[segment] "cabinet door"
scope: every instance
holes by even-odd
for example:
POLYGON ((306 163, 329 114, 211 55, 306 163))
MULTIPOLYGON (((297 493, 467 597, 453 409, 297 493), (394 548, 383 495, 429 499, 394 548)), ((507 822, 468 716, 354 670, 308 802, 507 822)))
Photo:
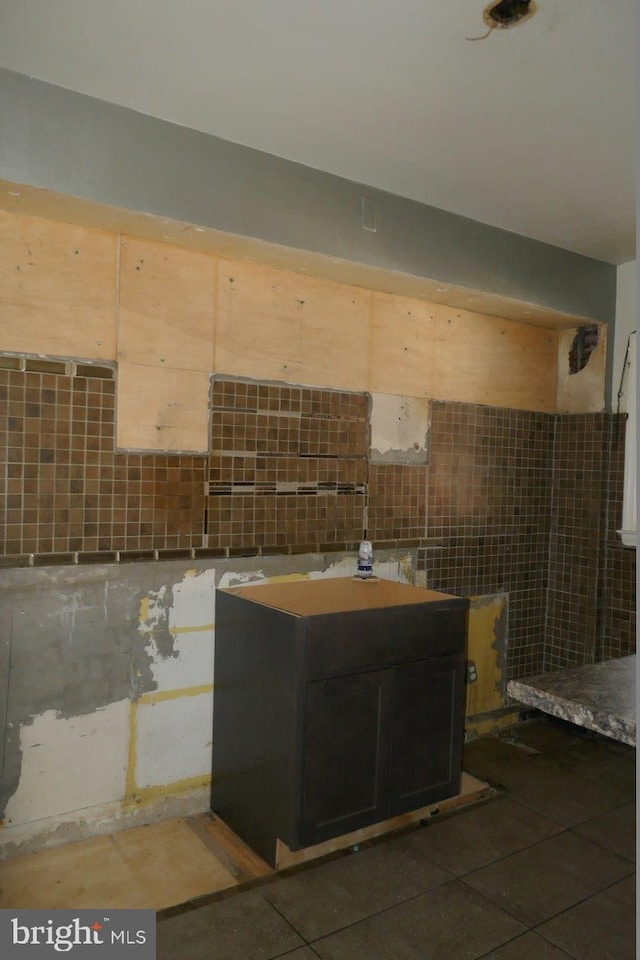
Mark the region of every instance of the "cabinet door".
POLYGON ((388 817, 388 770, 392 671, 384 670, 313 682, 306 685, 306 714, 305 718, 302 828, 301 845, 308 846, 360 828, 388 817))
POLYGON ((421 661, 393 668, 393 704, 390 776, 390 815, 393 816, 459 793, 464 717, 463 681, 464 677, 464 657, 460 655, 421 661))

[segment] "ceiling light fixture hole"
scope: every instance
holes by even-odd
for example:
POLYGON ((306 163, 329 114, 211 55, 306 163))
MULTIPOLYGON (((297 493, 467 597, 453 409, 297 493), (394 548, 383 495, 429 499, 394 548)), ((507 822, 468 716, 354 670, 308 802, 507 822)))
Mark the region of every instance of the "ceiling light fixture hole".
POLYGON ((499 2, 493 2, 488 5, 483 12, 483 18, 486 24, 492 28, 505 29, 516 25, 533 16, 537 9, 535 0, 499 0, 499 2))

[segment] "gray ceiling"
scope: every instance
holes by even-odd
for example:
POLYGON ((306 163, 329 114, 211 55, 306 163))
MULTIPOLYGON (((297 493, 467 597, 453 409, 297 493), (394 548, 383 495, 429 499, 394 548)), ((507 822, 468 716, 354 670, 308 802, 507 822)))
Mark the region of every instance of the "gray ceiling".
POLYGON ((122 105, 609 262, 622 263, 635 257, 635 138, 636 3, 632 0, 539 0, 535 17, 509 30, 497 30, 479 43, 464 39, 485 33, 481 0, 322 0, 180 0, 2 0, 0 7, 0 66, 122 105))

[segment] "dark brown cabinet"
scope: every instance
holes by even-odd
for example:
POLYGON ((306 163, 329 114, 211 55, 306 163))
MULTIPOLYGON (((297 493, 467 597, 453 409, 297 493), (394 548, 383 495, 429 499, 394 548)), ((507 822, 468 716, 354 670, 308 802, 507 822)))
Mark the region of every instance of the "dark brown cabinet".
POLYGON ((387 581, 358 582, 347 578, 233 588, 217 593, 213 746, 212 809, 269 863, 274 864, 277 839, 294 849, 309 846, 457 794, 459 789, 463 732, 464 654, 467 600, 387 581))

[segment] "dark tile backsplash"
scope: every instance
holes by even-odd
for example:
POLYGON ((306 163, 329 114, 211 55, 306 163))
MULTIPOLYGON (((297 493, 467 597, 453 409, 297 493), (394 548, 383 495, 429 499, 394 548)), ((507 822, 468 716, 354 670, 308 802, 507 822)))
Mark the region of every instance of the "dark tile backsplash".
POLYGON ((550 504, 554 417, 550 415, 456 403, 433 402, 431 416, 427 535, 444 538, 443 548, 419 550, 419 564, 426 572, 427 584, 434 589, 474 596, 503 591, 509 593, 508 672, 514 677, 544 669, 544 596, 547 585, 546 565, 551 512, 550 504))
POLYGON ((602 511, 601 507, 606 455, 604 414, 575 414, 555 417, 548 579, 545 668, 551 670, 594 662, 598 636, 598 588, 603 549, 602 511))
POLYGON ((414 545, 430 588, 468 596, 509 593, 508 672, 513 677, 635 652, 635 551, 622 548, 616 533, 621 521, 625 420, 604 414, 553 415, 446 402, 432 402, 428 465, 370 464, 368 394, 213 378, 211 392, 210 456, 118 453, 115 448, 115 383, 112 370, 85 365, 71 377, 63 363, 38 361, 38 369, 0 368, 0 450, 5 469, 0 474, 0 561, 4 566, 181 556, 353 550, 365 533, 376 543, 414 545), (429 547, 427 537, 442 544, 429 547))
POLYGON ((1 528, 2 553, 13 557, 31 553, 39 557, 72 553, 112 553, 116 551, 195 546, 201 544, 204 499, 205 457, 115 453, 115 381, 103 375, 80 376, 0 369, 0 441, 6 462, 1 528))
POLYGON ((253 552, 274 547, 316 550, 320 544, 342 548, 347 541, 359 541, 364 536, 369 438, 369 402, 366 394, 214 379, 211 394, 211 433, 206 524, 207 547, 253 552))

